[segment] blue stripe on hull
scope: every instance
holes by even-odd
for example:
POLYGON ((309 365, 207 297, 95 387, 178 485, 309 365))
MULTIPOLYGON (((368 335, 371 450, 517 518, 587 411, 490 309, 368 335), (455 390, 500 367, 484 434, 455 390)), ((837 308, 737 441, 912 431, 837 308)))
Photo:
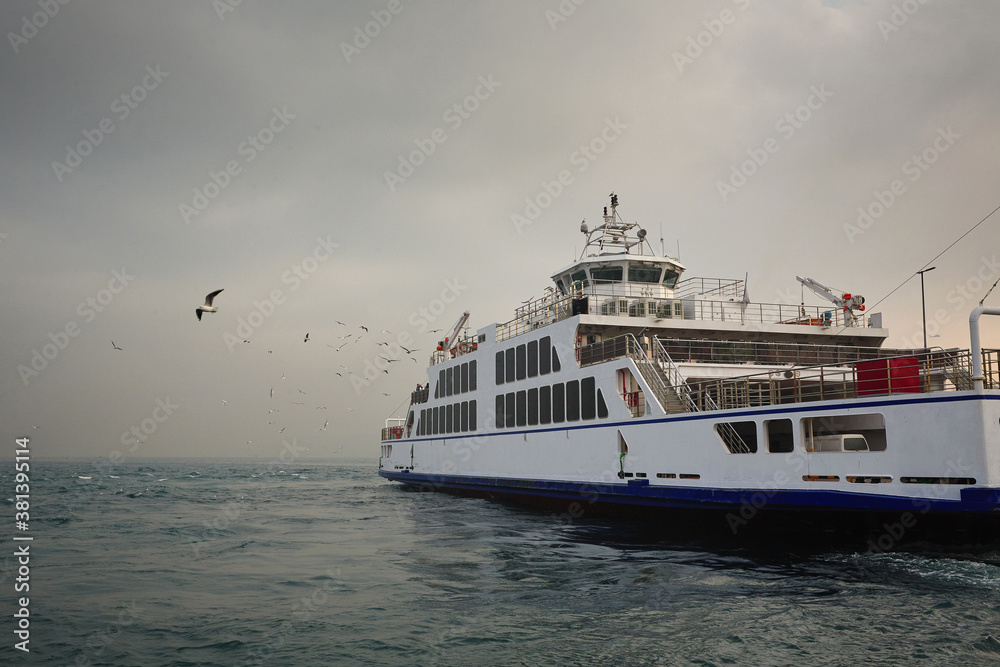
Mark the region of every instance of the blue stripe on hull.
POLYGON ((927 499, 825 490, 723 489, 699 487, 651 486, 643 478, 626 484, 588 483, 425 474, 380 470, 379 475, 391 480, 438 490, 491 495, 500 495, 529 502, 533 500, 554 500, 581 501, 589 505, 600 504, 667 509, 738 510, 748 507, 786 512, 819 512, 835 510, 884 512, 912 512, 918 514, 981 514, 993 516, 1000 522, 1000 489, 984 488, 966 488, 961 491, 962 500, 927 499))

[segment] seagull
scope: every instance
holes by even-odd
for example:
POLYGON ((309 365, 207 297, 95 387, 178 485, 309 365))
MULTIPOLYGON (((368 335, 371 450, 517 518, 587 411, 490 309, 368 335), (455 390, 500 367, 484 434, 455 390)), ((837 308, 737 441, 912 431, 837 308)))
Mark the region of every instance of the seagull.
POLYGON ((309 333, 307 332, 306 336, 305 334, 304 342, 308 342, 309 338, 309 333))
POLYGON ((208 312, 212 313, 217 312, 216 308, 212 306, 213 301, 216 296, 224 290, 220 289, 210 293, 206 297, 204 305, 197 308, 196 313, 198 319, 200 322, 203 312, 208 312))
POLYGON ((345 343, 340 346, 336 348, 335 347, 335 351, 339 351, 339 350, 347 345, 347 343, 345 343))
POLYGON ((274 399, 273 398, 273 388, 270 388, 270 398, 274 399))
POLYGON ((115 344, 113 340, 111 341, 114 349, 117 350, 123 350, 123 348, 121 348, 115 344))
POLYGON ((370 330, 365 326, 361 324, 359 328, 363 329, 366 333, 370 330))
POLYGON ((325 420, 323 428, 317 429, 319 431, 323 431, 327 429, 328 424, 328 420, 325 420))
POLYGON ((279 432, 279 433, 283 432, 286 428, 287 427, 282 427, 280 431, 279 432))
POLYGON ((382 355, 378 355, 378 357, 390 363, 395 362, 400 360, 397 359, 391 359, 382 355))
POLYGON ((351 411, 355 411, 356 408, 351 407, 347 407, 345 406, 347 410, 351 411))
POLYGON ((384 329, 383 329, 380 333, 390 334, 391 336, 392 332, 384 329))
POLYGON ((405 346, 400 345, 400 348, 404 350, 407 354, 411 354, 416 351, 421 351, 418 349, 413 349, 413 350, 403 347, 405 346))
POLYGON ((433 329, 435 330, 430 330, 426 333, 430 333, 441 332, 444 330, 440 329, 433 329))
POLYGON ((339 336, 338 338, 342 340, 346 339, 352 336, 354 334, 350 334, 350 333, 344 336, 339 336))
POLYGON ((227 401, 224 399, 222 399, 223 406, 226 406, 227 405, 227 401))
POLYGON ((335 320, 336 323, 342 326, 346 326, 346 324, 338 320, 335 320))
POLYGON ((337 372, 335 372, 336 375, 342 377, 344 376, 341 373, 337 372))

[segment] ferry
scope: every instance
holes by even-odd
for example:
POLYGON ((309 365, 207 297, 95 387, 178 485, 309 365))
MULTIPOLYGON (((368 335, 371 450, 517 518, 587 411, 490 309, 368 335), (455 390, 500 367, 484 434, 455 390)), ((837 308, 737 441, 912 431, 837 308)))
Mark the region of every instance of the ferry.
POLYGON ((614 193, 597 227, 580 226, 587 242, 578 260, 554 273, 543 295, 516 308, 513 319, 469 332, 467 310, 431 355, 426 381, 413 392, 405 417, 389 419, 382 431, 378 475, 409 487, 539 505, 566 522, 591 514, 652 515, 665 527, 689 525, 740 536, 760 529, 790 532, 810 527, 828 531, 859 528, 877 534, 870 543, 883 549, 912 537, 958 531, 975 540, 1000 539, 1000 350, 981 347, 979 317, 1000 314, 1000 308, 978 307, 970 313, 970 348, 888 349, 881 314, 866 312, 864 297, 831 288, 811 278, 796 277, 829 306, 750 302, 745 279, 686 277, 686 267, 676 258, 654 252, 644 229, 622 217, 614 193))

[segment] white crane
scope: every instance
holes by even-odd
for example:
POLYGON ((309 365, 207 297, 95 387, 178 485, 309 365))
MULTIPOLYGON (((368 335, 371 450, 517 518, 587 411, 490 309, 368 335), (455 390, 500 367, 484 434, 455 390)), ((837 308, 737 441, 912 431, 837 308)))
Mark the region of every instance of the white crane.
POLYGON ((812 279, 796 276, 797 280, 817 294, 825 298, 843 310, 845 321, 849 322, 851 326, 858 326, 858 317, 854 311, 865 311, 865 300, 863 296, 835 290, 812 279))

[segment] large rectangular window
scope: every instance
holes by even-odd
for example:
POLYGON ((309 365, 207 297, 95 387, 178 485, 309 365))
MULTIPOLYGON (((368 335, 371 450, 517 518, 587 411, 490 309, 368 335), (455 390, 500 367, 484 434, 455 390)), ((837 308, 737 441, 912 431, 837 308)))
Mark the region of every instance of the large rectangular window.
POLYGON ((467 362, 461 366, 461 393, 467 393, 469 390, 469 366, 467 362))
POLYGON ((454 373, 455 367, 451 367, 446 370, 446 396, 450 396, 454 393, 454 373))
POLYGON ((445 429, 446 433, 453 433, 453 406, 454 405, 450 404, 445 407, 446 414, 445 429))
POLYGON ((551 347, 551 340, 549 336, 544 336, 539 341, 539 375, 545 375, 549 374, 551 367, 550 351, 551 347))
POLYGON ((584 420, 594 419, 596 416, 596 409, 595 396, 596 386, 594 377, 588 377, 581 380, 581 415, 584 420))
POLYGON ((469 402, 469 431, 477 431, 477 400, 473 400, 469 402))
POLYGON ((538 376, 538 341, 530 341, 527 345, 527 375, 529 378, 538 376))
POLYGON ((457 433, 461 431, 461 404, 456 402, 453 406, 452 417, 452 430, 457 433))
POLYGON ((505 358, 506 373, 505 374, 506 382, 513 382, 515 379, 515 349, 513 348, 506 349, 505 358))
POLYGON ((552 386, 552 419, 553 423, 562 423, 565 419, 565 389, 563 383, 559 383, 552 386))
POLYGON ((515 394, 513 391, 506 394, 505 401, 505 408, 506 410, 505 421, 507 428, 514 428, 516 421, 515 394))
POLYGON ((439 430, 440 422, 438 421, 439 415, 439 407, 434 407, 433 409, 432 422, 433 434, 436 435, 440 433, 440 428, 439 430))
POLYGON ((445 370, 441 369, 439 372, 439 376, 437 384, 435 388, 435 398, 440 398, 444 396, 445 380, 445 370))
MULTIPOLYGON (((504 351, 500 351, 496 353, 496 376, 495 383, 501 386, 504 382, 505 372, 504 351)), ((437 397, 436 393, 434 397, 437 397)))
POLYGON ((516 393, 516 422, 517 426, 522 427, 526 425, 527 406, 526 399, 526 390, 521 390, 516 393))
POLYGON ((518 381, 526 378, 526 346, 523 344, 516 347, 516 372, 515 376, 518 381))
POLYGON ((469 362, 469 391, 476 391, 477 387, 477 360, 473 360, 469 362))
POLYGON ((552 419, 551 406, 551 386, 544 386, 539 389, 539 420, 541 424, 550 424, 552 419))
POLYGON ((579 381, 574 380, 566 383, 566 415, 567 421, 574 421, 579 420, 580 412, 579 381))
POLYGON ((499 430, 505 427, 505 419, 504 394, 500 394, 496 396, 495 407, 495 418, 496 426, 499 430))
POLYGON ((530 427, 538 424, 538 388, 533 388, 528 390, 527 395, 527 420, 530 427))
POLYGON ((466 433, 469 429, 469 404, 467 401, 461 403, 461 431, 466 433))

